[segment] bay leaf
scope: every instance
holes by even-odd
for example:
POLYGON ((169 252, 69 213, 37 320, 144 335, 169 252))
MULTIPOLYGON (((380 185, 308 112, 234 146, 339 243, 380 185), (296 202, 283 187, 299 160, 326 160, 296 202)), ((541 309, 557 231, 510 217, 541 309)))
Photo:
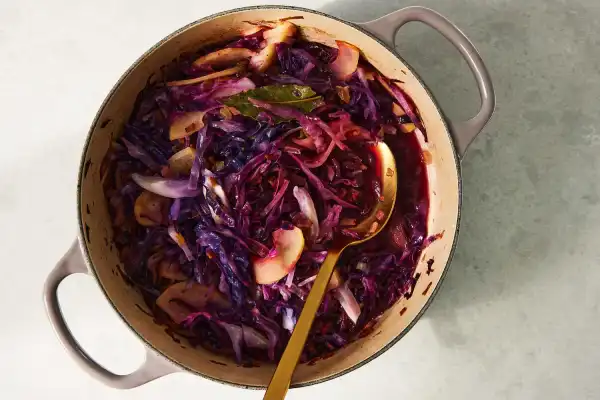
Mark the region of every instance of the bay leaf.
POLYGON ((235 107, 242 115, 254 118, 258 116, 260 109, 249 102, 249 98, 265 101, 277 105, 292 107, 298 109, 306 113, 310 112, 323 103, 322 97, 317 95, 309 86, 295 85, 269 85, 250 90, 227 98, 222 102, 228 106, 235 107))

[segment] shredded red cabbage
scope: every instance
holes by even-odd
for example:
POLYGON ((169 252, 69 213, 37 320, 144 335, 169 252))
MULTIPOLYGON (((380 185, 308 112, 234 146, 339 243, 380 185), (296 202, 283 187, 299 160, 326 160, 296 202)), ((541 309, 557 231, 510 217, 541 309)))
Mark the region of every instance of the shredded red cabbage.
POLYGON ((422 151, 412 130, 418 128, 426 135, 416 107, 403 89, 379 73, 363 59, 343 69, 354 72, 341 82, 329 67, 337 58, 338 50, 319 43, 301 41, 288 21, 273 34, 263 27, 233 41, 181 57, 178 61, 164 68, 160 83, 150 84, 139 94, 133 113, 109 153, 110 171, 104 187, 113 221, 115 242, 119 249, 127 278, 137 286, 158 319, 189 339, 191 343, 234 357, 240 364, 256 360, 276 360, 281 356, 335 232, 346 233, 366 215, 381 195, 372 144, 384 139, 396 155, 399 193, 394 215, 383 233, 364 244, 348 249, 337 265, 337 273, 317 315, 302 356, 303 363, 329 354, 362 335, 384 311, 412 290, 414 269, 423 248, 436 237, 427 235, 427 181, 422 151), (218 77, 185 81, 223 71, 218 77), (201 55, 207 63, 193 63, 201 55), (255 60, 240 60, 247 53, 255 60))

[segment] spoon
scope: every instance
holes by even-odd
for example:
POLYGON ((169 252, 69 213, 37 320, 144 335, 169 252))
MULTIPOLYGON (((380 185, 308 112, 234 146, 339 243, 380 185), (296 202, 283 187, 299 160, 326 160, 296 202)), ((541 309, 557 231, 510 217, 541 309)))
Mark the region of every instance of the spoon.
POLYGON ((290 385, 292 377, 314 319, 319 308, 335 268, 336 263, 345 248, 362 243, 372 238, 383 229, 390 217, 394 208, 397 191, 397 178, 395 160, 388 146, 380 141, 376 146, 378 176, 381 181, 382 195, 372 211, 367 217, 351 230, 358 235, 358 239, 338 233, 334 236, 326 258, 321 266, 286 348, 271 380, 264 396, 263 400, 279 400, 284 399, 290 385))

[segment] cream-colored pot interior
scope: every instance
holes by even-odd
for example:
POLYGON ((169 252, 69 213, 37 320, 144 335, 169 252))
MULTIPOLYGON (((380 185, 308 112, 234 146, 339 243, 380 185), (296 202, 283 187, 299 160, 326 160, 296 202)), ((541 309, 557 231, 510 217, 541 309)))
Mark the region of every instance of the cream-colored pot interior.
POLYGON ((219 42, 237 36, 242 29, 248 27, 247 21, 274 20, 295 16, 304 17, 293 21, 310 33, 327 34, 330 38, 344 40, 357 46, 368 60, 385 75, 405 82, 404 89, 414 100, 421 113, 429 139, 428 150, 431 155, 431 162, 428 166, 430 195, 429 234, 443 233, 442 237, 424 250, 415 273, 420 275, 412 297, 401 300, 382 317, 371 334, 349 345, 331 357, 311 365, 299 365, 294 376, 293 384, 297 386, 318 382, 352 369, 371 359, 401 337, 417 318, 440 282, 451 253, 456 234, 460 198, 458 169, 453 145, 443 118, 430 95, 410 69, 390 51, 371 36, 344 22, 314 12, 280 9, 247 9, 212 17, 187 26, 158 44, 146 54, 125 74, 106 100, 93 124, 82 161, 79 206, 81 229, 90 266, 106 296, 130 327, 157 351, 175 363, 202 376, 243 386, 267 386, 275 366, 266 364, 250 368, 239 366, 231 360, 198 348, 191 348, 183 338, 178 343, 143 310, 148 310, 140 294, 125 283, 118 270, 122 266, 113 239, 111 223, 101 182, 103 170, 101 166, 110 144, 120 133, 124 124, 128 119, 138 92, 145 86, 149 78, 182 52, 195 50, 209 43, 219 42), (434 260, 433 270, 428 271, 427 262, 430 258, 434 260))

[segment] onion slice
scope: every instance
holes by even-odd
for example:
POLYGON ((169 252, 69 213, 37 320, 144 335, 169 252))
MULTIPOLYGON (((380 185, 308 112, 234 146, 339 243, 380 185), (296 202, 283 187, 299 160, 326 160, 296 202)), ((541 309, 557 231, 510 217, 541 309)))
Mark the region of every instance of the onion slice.
POLYGON ((268 349, 269 345, 268 339, 262 334, 257 331, 257 330, 246 325, 242 325, 243 338, 246 346, 253 348, 268 349))
POLYGON ((402 91, 395 82, 388 83, 388 82, 384 77, 377 73, 376 77, 377 81, 385 88, 388 93, 396 99, 405 113, 407 114, 414 125, 422 130, 425 130, 421 122, 417 116, 415 111, 402 91))
POLYGON ((318 217, 314 203, 310 194, 306 189, 295 186, 293 189, 293 194, 298 202, 300 210, 312 223, 310 230, 310 241, 315 241, 319 234, 319 224, 318 217))
POLYGON ((182 250, 189 261, 194 261, 194 256, 186 242, 184 237, 176 230, 175 226, 171 224, 168 228, 168 233, 170 237, 182 250))
POLYGON ((226 331, 230 338, 238 363, 241 363, 241 348, 243 336, 243 328, 237 325, 231 324, 221 321, 215 322, 226 331))
POLYGON ((333 291, 340 304, 349 318, 356 324, 361 312, 360 306, 352 293, 348 288, 347 284, 344 284, 333 291))
POLYGON ((136 173, 132 174, 132 178, 139 186, 148 191, 164 197, 173 198, 196 197, 200 192, 200 190, 190 190, 188 187, 188 180, 176 180, 153 176, 144 176, 136 173))
POLYGON ((292 333, 294 328, 296 324, 296 319, 294 318, 293 311, 291 308, 285 308, 281 311, 283 311, 282 320, 282 324, 283 328, 287 330, 291 333, 292 333))

